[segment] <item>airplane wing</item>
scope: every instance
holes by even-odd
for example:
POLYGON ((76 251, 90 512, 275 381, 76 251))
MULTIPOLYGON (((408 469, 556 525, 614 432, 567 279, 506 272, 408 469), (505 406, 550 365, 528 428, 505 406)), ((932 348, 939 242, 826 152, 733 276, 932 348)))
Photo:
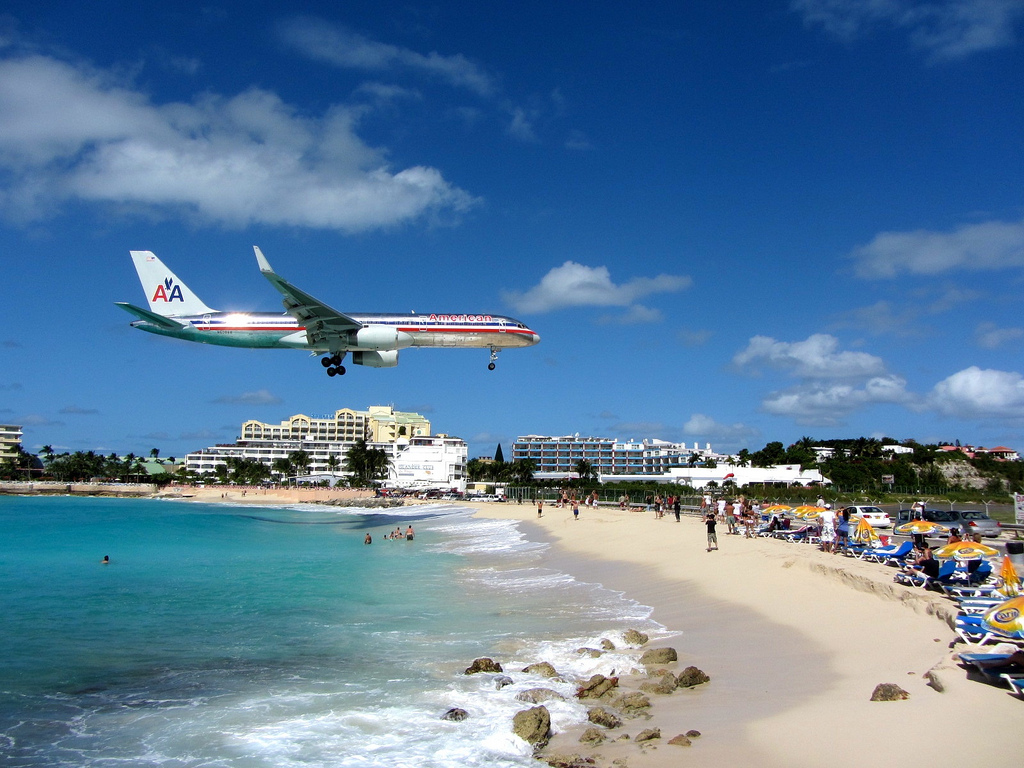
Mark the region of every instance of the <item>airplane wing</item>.
POLYGON ((140 319, 168 330, 180 330, 188 326, 165 316, 143 309, 126 302, 115 302, 116 305, 140 319))
POLYGON ((349 331, 362 328, 362 324, 334 309, 294 286, 276 274, 260 249, 254 245, 254 249, 261 273, 284 296, 283 303, 287 312, 305 325, 310 345, 325 344, 330 345, 331 336, 339 336, 349 331))

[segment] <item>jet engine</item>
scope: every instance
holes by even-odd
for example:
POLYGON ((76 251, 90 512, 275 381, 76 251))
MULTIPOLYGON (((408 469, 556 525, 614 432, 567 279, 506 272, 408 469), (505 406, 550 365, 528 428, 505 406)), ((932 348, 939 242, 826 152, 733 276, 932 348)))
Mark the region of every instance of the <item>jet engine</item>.
POLYGON ((392 326, 384 325, 370 325, 349 333, 351 346, 358 349, 379 350, 396 350, 406 348, 412 344, 412 338, 407 333, 403 332, 392 326))
POLYGON ((360 365, 377 368, 388 368, 397 366, 398 362, 398 350, 386 350, 382 351, 355 351, 351 353, 353 363, 360 365))

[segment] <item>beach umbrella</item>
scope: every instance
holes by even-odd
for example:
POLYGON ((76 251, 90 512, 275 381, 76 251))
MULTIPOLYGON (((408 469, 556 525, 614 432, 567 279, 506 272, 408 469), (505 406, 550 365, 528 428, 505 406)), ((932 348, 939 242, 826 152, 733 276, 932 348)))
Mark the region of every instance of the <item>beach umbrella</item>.
POLYGON ((926 535, 949 534, 948 528, 939 524, 922 520, 912 520, 894 527, 894 533, 908 535, 926 535))
POLYGON ((850 519, 856 521, 856 525, 854 529, 851 533, 851 539, 855 542, 870 546, 880 541, 880 537, 868 521, 862 517, 857 517, 850 519))
POLYGON ((803 519, 814 519, 820 516, 826 509, 822 507, 812 506, 802 506, 797 508, 793 511, 795 515, 803 519))
POLYGON ((763 514, 779 514, 793 510, 789 505, 776 504, 761 510, 763 514))
POLYGON ((1012 561, 1007 554, 1003 559, 999 575, 1003 582, 1002 586, 997 590, 1008 597, 1012 597, 1020 594, 1021 584, 1021 580, 1012 561))
POLYGON ((982 621, 983 626, 993 632, 1017 639, 1024 639, 1024 596, 1019 596, 1011 599, 988 610, 984 615, 982 621))
POLYGON ((999 554, 998 550, 986 545, 969 541, 960 541, 939 547, 934 552, 935 557, 947 559, 951 558, 960 561, 976 560, 985 557, 991 557, 999 554))

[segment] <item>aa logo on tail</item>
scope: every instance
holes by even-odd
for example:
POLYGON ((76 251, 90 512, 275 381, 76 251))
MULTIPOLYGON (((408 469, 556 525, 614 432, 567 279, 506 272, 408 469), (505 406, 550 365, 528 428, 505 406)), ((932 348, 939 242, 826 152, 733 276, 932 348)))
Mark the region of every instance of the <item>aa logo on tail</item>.
POLYGON ((166 278, 162 284, 158 285, 150 302, 160 301, 169 302, 176 300, 184 302, 183 295, 180 286, 175 284, 172 278, 166 278))

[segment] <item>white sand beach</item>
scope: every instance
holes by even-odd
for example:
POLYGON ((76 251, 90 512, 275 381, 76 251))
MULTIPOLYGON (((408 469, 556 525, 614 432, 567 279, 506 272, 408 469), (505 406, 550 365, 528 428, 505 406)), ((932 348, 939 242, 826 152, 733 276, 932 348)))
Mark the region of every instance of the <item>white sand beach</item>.
MULTIPOLYGON (((729 535, 719 526, 719 551, 706 552, 706 529, 696 517, 655 519, 652 513, 582 508, 578 522, 569 509, 546 505, 542 519, 531 504, 462 502, 482 517, 521 520, 529 537, 551 543, 546 563, 583 581, 599 583, 653 608, 652 618, 679 635, 650 647, 672 646, 680 653, 675 672, 693 664, 711 676, 711 683, 654 699, 651 718, 628 721, 611 736, 659 727, 664 738, 643 749, 629 740, 588 747, 577 742, 583 727, 556 734, 545 753, 595 755, 601 767, 623 758, 629 768, 684 764, 698 766, 748 765, 770 768, 802 768, 964 764, 995 766, 1018 765, 1024 746, 1024 704, 1005 689, 970 680, 952 655, 966 646, 953 644, 954 603, 938 594, 894 584, 892 568, 818 551, 816 546, 729 535), (911 694, 906 701, 870 702, 870 695, 878 683, 895 683, 911 694), (703 734, 689 747, 668 746, 667 739, 692 729, 703 734)), ((217 488, 198 489, 193 500, 280 504, 366 496, 366 491, 301 489, 251 490, 217 488)), ((642 682, 623 678, 624 687, 642 682)))
POLYGON ((1018 765, 1024 744, 1024 703, 1005 690, 970 680, 952 658, 954 633, 946 621, 953 604, 939 595, 893 584, 893 568, 820 552, 813 546, 719 534, 720 551, 706 552, 706 530, 699 520, 607 509, 583 509, 577 522, 570 511, 547 505, 542 519, 529 504, 479 504, 481 516, 523 520, 532 534, 552 542, 551 564, 587 581, 598 582, 654 608, 653 618, 680 635, 657 645, 670 645, 679 652, 678 669, 694 664, 712 677, 708 685, 655 698, 651 721, 628 721, 622 730, 633 735, 644 728, 660 727, 664 741, 646 751, 631 743, 605 744, 590 750, 578 742, 578 731, 556 735, 547 752, 599 754, 601 766, 623 756, 631 767, 674 765, 835 766, 960 765, 1018 765), (908 700, 893 702, 868 701, 877 683, 896 683, 911 694, 908 700), (669 746, 665 741, 692 728, 703 734, 691 747, 669 746), (930 670, 944 690, 938 693, 925 676, 930 670))

